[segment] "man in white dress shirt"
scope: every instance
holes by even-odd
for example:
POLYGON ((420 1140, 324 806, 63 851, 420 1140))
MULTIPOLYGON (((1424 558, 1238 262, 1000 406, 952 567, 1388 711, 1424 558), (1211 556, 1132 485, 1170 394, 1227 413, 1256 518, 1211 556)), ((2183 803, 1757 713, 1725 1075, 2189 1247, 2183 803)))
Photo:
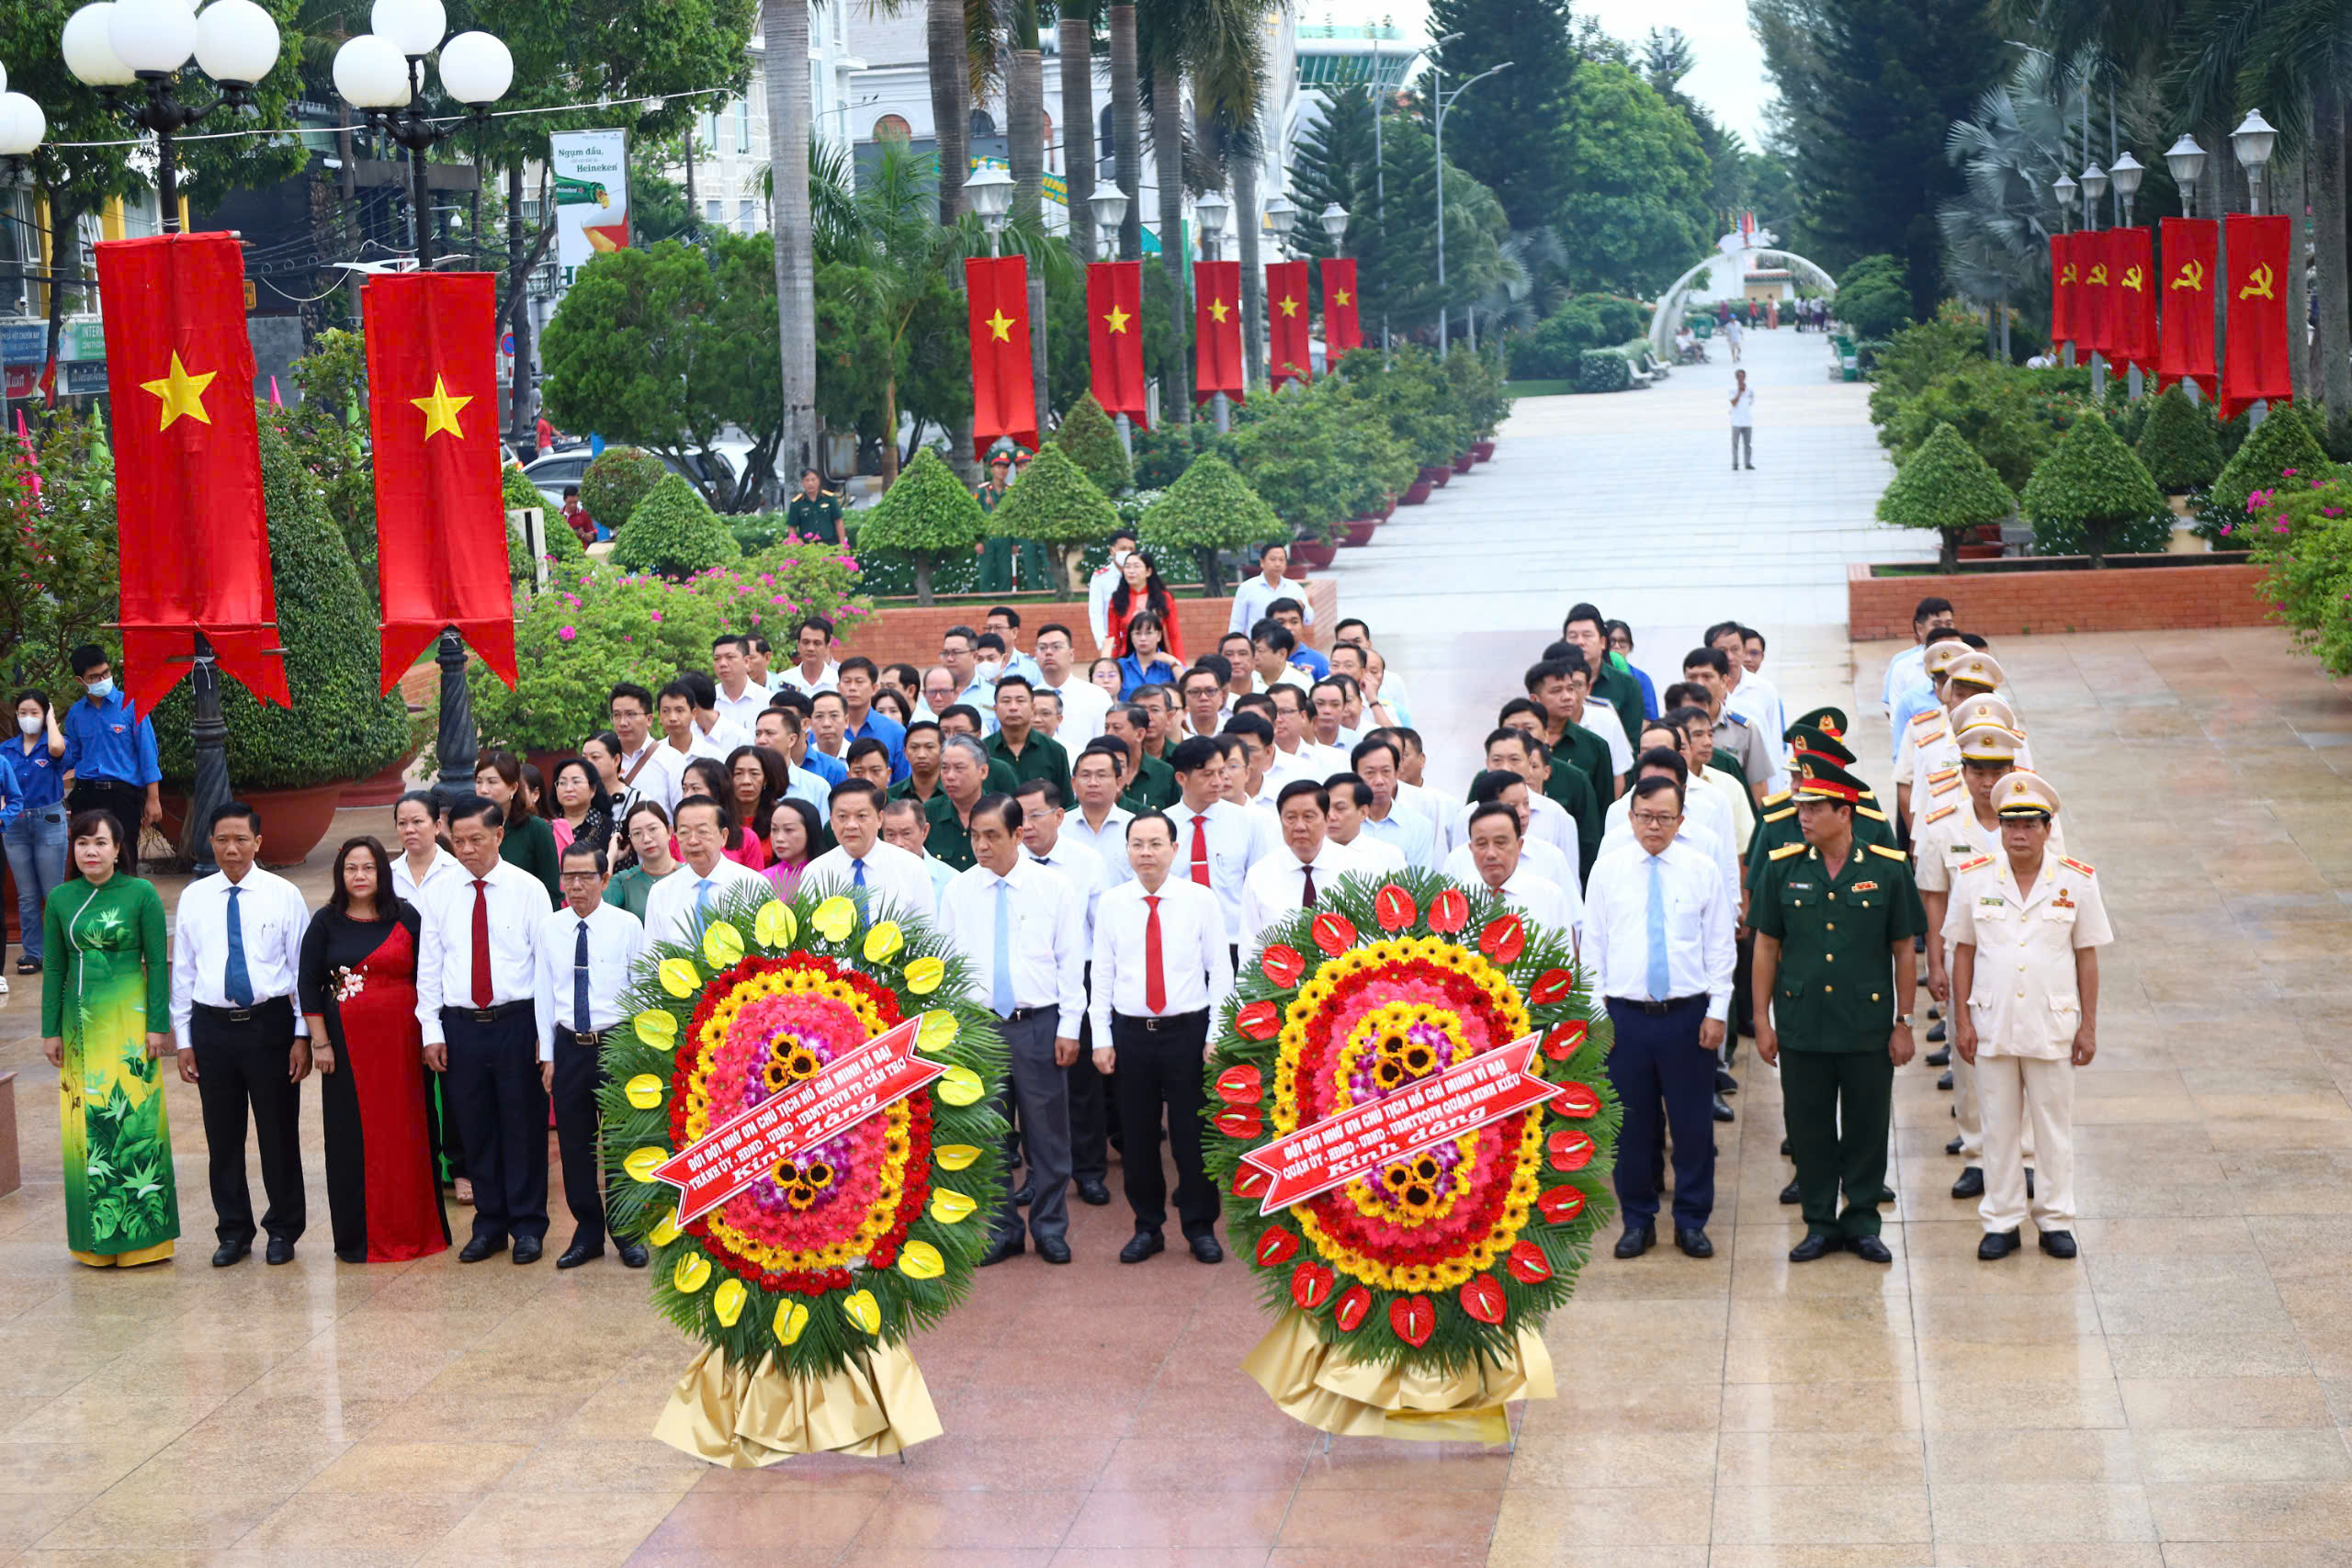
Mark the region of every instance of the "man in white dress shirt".
POLYGON ((691 796, 680 804, 673 827, 684 863, 679 870, 655 886, 647 901, 642 945, 646 950, 666 942, 693 949, 698 942, 703 923, 714 918, 745 888, 773 892, 764 875, 724 855, 726 840, 734 823, 728 805, 706 796, 691 796))
POLYGON ((504 818, 501 807, 479 796, 468 796, 451 809, 450 845, 467 874, 431 891, 422 908, 417 973, 418 1010, 426 1064, 444 1074, 444 1087, 476 1193, 472 1234, 459 1254, 460 1262, 480 1262, 513 1244, 513 1262, 528 1265, 540 1258, 548 1224, 547 1094, 537 1062, 538 1032, 535 1018, 537 940, 548 913, 546 888, 535 876, 500 859, 504 818))
POLYGON ((903 797, 888 801, 882 810, 881 838, 885 846, 894 846, 919 860, 931 879, 934 903, 960 872, 944 861, 929 853, 927 844, 933 822, 922 806, 912 799, 903 797))
POLYGON ((1409 800, 1403 780, 1403 744, 1394 731, 1379 730, 1367 736, 1350 751, 1350 768, 1372 791, 1373 802, 1365 810, 1363 835, 1394 847, 1408 865, 1434 867, 1442 857, 1436 821, 1409 800))
MULTIPOLYGON (((1063 875, 1081 896, 1085 912, 1085 956, 1091 966, 1094 915, 1100 894, 1114 881, 1097 851, 1063 831, 1068 816, 1049 781, 1023 781, 1015 795, 1023 814, 1021 835, 1025 852, 1038 863, 1063 875)), ((1110 1124, 1107 1087, 1091 1060, 1091 1015, 1080 1018, 1080 1051, 1064 1072, 1069 1104, 1072 1179, 1081 1200, 1092 1206, 1108 1205, 1107 1168, 1110 1124)), ((1125 813, 1119 814, 1122 833, 1125 813)))
POLYGON ((983 619, 982 634, 993 633, 1001 638, 1005 651, 1000 666, 1000 673, 1017 674, 1029 681, 1034 688, 1039 682, 1041 668, 1037 660, 1018 648, 1022 617, 1017 611, 1010 606, 1000 605, 989 608, 983 619))
POLYGON ((696 723, 696 701, 691 674, 666 683, 656 695, 656 712, 662 731, 662 747, 673 770, 682 777, 685 762, 695 757, 708 757, 724 763, 732 748, 712 739, 696 723))
POLYGON ((1267 786, 1278 790, 1281 784, 1302 778, 1318 781, 1348 766, 1348 753, 1342 749, 1319 744, 1312 737, 1313 713, 1311 697, 1306 686, 1282 683, 1269 693, 1274 706, 1275 748, 1267 771, 1267 786))
MULTIPOLYGON (((941 899, 939 930, 967 961, 975 991, 994 1014, 1010 1059, 1006 1111, 1016 1111, 1030 1190, 1028 1230, 1047 1264, 1069 1263, 1067 1194, 1072 1173, 1071 1130, 1065 1068, 1076 1060, 1085 1005, 1085 897, 1063 875, 1023 855, 1021 843, 1022 806, 1011 796, 990 793, 977 804, 968 824, 976 864, 954 877, 941 899)), ((1010 1191, 996 1208, 990 1246, 978 1263, 985 1268, 1024 1251, 1022 1224, 1010 1191)))
MULTIPOLYGON (((1286 546, 1276 542, 1264 547, 1259 560, 1259 575, 1242 583, 1236 592, 1228 624, 1228 633, 1249 634, 1261 620, 1267 619, 1270 606, 1277 599, 1300 598, 1305 590, 1293 588, 1284 579, 1289 561, 1286 546)), ((1311 625, 1312 615, 1310 607, 1305 611, 1305 619, 1311 625)))
POLYGON ((712 645, 712 666, 717 687, 716 710, 721 718, 750 733, 760 712, 767 705, 770 691, 751 677, 751 638, 741 634, 724 634, 715 639, 712 645))
POLYGON ((1283 786, 1277 800, 1281 844, 1258 859, 1244 882, 1240 956, 1245 963, 1258 952, 1268 927, 1299 909, 1316 907, 1340 877, 1361 870, 1361 863, 1343 848, 1329 841, 1328 832, 1331 795, 1325 785, 1301 779, 1283 786))
POLYGON ((1170 872, 1178 854, 1175 829, 1167 813, 1147 810, 1128 824, 1131 878, 1107 889, 1097 902, 1091 1009, 1096 1068, 1112 1078, 1124 1137, 1124 1190, 1135 1216, 1136 1231, 1119 1255, 1123 1263, 1138 1263, 1163 1250, 1168 1196, 1159 1154, 1164 1120, 1178 1174, 1173 1201, 1193 1258, 1213 1265, 1224 1258, 1214 1231, 1220 1199, 1204 1167, 1201 1145, 1209 1026, 1234 985, 1222 911, 1210 890, 1170 872))
POLYGON ((1125 849, 1125 828, 1133 814, 1118 804, 1126 751, 1124 744, 1097 742, 1072 752, 1072 790, 1077 798, 1077 808, 1063 818, 1057 835, 1091 851, 1099 859, 1103 887, 1132 875, 1125 849))
POLYGON ((1580 903, 1577 893, 1532 871, 1521 858, 1525 841, 1521 813, 1506 803, 1495 802, 1472 807, 1467 847, 1479 880, 1508 907, 1575 940, 1580 920, 1580 903))
POLYGON ((1105 566, 1097 570, 1089 582, 1088 609, 1090 626, 1100 656, 1110 655, 1109 612, 1112 599, 1123 581, 1123 562, 1136 548, 1136 534, 1133 528, 1123 526, 1114 531, 1109 541, 1109 559, 1105 566))
POLYGON ((878 919, 886 909, 930 917, 935 909, 933 885, 923 861, 881 840, 882 811, 888 798, 885 790, 868 781, 852 778, 835 786, 831 795, 831 825, 837 846, 815 859, 802 874, 801 887, 847 895, 865 904, 870 919, 878 919))
POLYGON ((1456 850, 1448 855, 1448 874, 1459 874, 1453 868, 1460 850, 1467 847, 1473 816, 1483 805, 1500 804, 1510 807, 1520 818, 1523 839, 1522 858, 1531 860, 1537 874, 1573 888, 1580 886, 1577 834, 1575 823, 1555 802, 1535 791, 1521 774, 1508 768, 1493 768, 1474 776, 1468 802, 1457 808, 1453 826, 1456 850))
MULTIPOLYGON (((1740 863, 1733 846, 1729 810, 1721 801, 1690 786, 1687 761, 1679 748, 1667 744, 1669 738, 1679 741, 1680 734, 1665 726, 1650 726, 1645 731, 1645 740, 1656 741, 1637 757, 1634 782, 1657 776, 1668 779, 1688 794, 1680 803, 1680 836, 1714 863, 1736 906, 1740 886, 1740 863)), ((1630 815, 1634 794, 1630 790, 1609 806, 1600 852, 1605 855, 1635 840, 1630 815)))
MULTIPOLYGON (((1770 738, 1784 735, 1788 727, 1781 697, 1772 682, 1759 673, 1750 671, 1744 660, 1747 637, 1758 635, 1735 622, 1721 622, 1709 628, 1702 642, 1725 653, 1728 661, 1724 710, 1741 715, 1762 734, 1770 738)), ((1769 783, 1770 793, 1777 793, 1788 787, 1788 773, 1779 748, 1771 747, 1773 773, 1769 783)))
POLYGON ((1394 844, 1365 832, 1366 814, 1374 799, 1371 786, 1354 773, 1333 774, 1326 783, 1329 802, 1328 838, 1346 856, 1351 870, 1373 874, 1393 874, 1408 869, 1406 856, 1394 844))
POLYGON ((1262 825, 1250 810, 1223 799, 1224 753, 1214 739, 1194 737, 1180 742, 1170 754, 1182 795, 1166 813, 1176 832, 1178 874, 1214 893, 1224 918, 1225 940, 1238 947, 1243 935, 1242 892, 1244 880, 1256 862, 1272 848, 1262 825))
POLYGON ((1054 737, 1074 759, 1086 744, 1102 734, 1103 721, 1114 701, 1113 694, 1093 684, 1074 663, 1075 652, 1071 628, 1057 621, 1040 626, 1035 637, 1036 692, 1057 694, 1062 705, 1061 725, 1054 737))
POLYGON ((1625 1111, 1614 1180, 1625 1227, 1615 1256, 1634 1258, 1654 1245, 1664 1141, 1670 1136, 1674 1166, 1673 1222, 1677 1245, 1687 1256, 1707 1258, 1714 1251, 1705 1233, 1714 1193, 1713 1100, 1717 1054, 1725 1037, 1736 962, 1734 934, 1739 911, 1712 856, 1683 831, 1681 788, 1672 777, 1645 771, 1630 790, 1632 840, 1602 852, 1587 889, 1582 959, 1606 1005, 1615 1035, 1607 1068, 1625 1111))
POLYGON ((262 840, 260 816, 243 802, 229 802, 214 812, 209 838, 218 872, 187 886, 177 903, 172 960, 171 1009, 181 1077, 198 1084, 209 1152, 209 1181, 220 1245, 211 1260, 216 1268, 232 1265, 247 1255, 255 1234, 244 1154, 249 1106, 268 1205, 260 1221, 270 1264, 289 1262, 306 1224, 306 1199, 299 1144, 300 1083, 311 1068, 307 1022, 294 1000, 308 912, 293 884, 256 866, 262 840))
MULTIPOLYGON (((605 1035, 625 1021, 622 995, 630 982, 629 971, 641 948, 643 927, 627 909, 603 902, 610 869, 603 845, 576 843, 567 847, 560 862, 560 888, 565 903, 544 919, 536 942, 534 1003, 542 1084, 552 1098, 565 1197, 575 1221, 574 1237, 557 1261, 558 1269, 572 1269, 605 1254, 606 1222, 599 1153, 599 1090, 606 1079, 600 1055, 605 1035)), ((620 1238, 617 1249, 626 1267, 645 1268, 650 1257, 641 1238, 620 1238)))
POLYGON ((642 799, 662 807, 665 815, 674 810, 684 757, 666 745, 653 728, 657 706, 653 694, 644 686, 625 682, 614 686, 609 695, 608 715, 614 731, 621 745, 618 772, 626 797, 622 810, 642 799))
POLYGON ((1186 671, 1178 682, 1182 705, 1182 733, 1192 735, 1216 735, 1226 718, 1225 681, 1216 669, 1201 663, 1186 671))
POLYGON ((783 671, 778 686, 794 690, 812 698, 819 692, 837 689, 839 668, 829 659, 835 627, 824 617, 811 616, 801 621, 795 630, 795 662, 783 671))

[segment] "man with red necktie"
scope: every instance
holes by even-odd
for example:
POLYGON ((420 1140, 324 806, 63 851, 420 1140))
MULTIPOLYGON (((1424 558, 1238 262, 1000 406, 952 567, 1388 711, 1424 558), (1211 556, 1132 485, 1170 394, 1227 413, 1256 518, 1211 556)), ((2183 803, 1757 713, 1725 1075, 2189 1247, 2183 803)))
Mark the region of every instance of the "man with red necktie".
POLYGON ((1340 876, 1367 868, 1361 859, 1328 837, 1332 791, 1316 781, 1298 779, 1282 786, 1277 802, 1283 841, 1281 848, 1261 858, 1245 879, 1241 954, 1246 957, 1258 952, 1267 927, 1300 909, 1315 908, 1340 876))
POLYGON ((1097 903, 1090 1007, 1097 1071, 1110 1077, 1125 1135, 1124 1189, 1136 1218, 1136 1232, 1119 1254, 1122 1263, 1137 1263, 1164 1249, 1163 1231, 1169 1197, 1159 1159, 1163 1114, 1178 1173, 1173 1201, 1193 1258, 1213 1265, 1224 1258, 1214 1230, 1220 1200, 1204 1168, 1201 1137, 1209 1023, 1233 987, 1234 973, 1218 897, 1202 883, 1170 874, 1178 854, 1176 827, 1166 813, 1146 810, 1127 824, 1127 852, 1134 877, 1103 891, 1097 903))
POLYGON ((1194 736, 1179 742, 1168 754, 1181 795, 1165 811, 1174 829, 1176 851, 1187 880, 1212 892, 1221 914, 1223 939, 1232 950, 1227 958, 1238 967, 1244 931, 1243 886, 1253 864, 1277 847, 1271 840, 1263 815, 1224 798, 1225 752, 1213 738, 1194 736))

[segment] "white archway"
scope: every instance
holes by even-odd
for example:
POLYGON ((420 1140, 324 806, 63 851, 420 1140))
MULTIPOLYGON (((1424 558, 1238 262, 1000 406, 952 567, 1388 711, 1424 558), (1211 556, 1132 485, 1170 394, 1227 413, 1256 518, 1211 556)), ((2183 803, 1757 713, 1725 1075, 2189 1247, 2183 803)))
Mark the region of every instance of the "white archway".
POLYGON ((1690 267, 1659 298, 1648 335, 1651 352, 1662 361, 1670 362, 1672 342, 1682 322, 1686 299, 1696 278, 1714 266, 1732 266, 1746 272, 1749 254, 1760 263, 1783 264, 1826 293, 1834 294, 1838 287, 1833 276, 1818 265, 1792 251, 1759 249, 1752 253, 1715 254, 1690 267))

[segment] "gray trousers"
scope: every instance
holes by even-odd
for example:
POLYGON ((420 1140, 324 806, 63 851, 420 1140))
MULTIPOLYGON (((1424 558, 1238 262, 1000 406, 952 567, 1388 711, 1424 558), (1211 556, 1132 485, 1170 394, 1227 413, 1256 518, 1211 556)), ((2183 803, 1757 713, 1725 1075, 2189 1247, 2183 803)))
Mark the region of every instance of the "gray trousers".
MULTIPOLYGON (((1020 1020, 1000 1020, 1000 1032, 1007 1047, 1011 1067, 1004 1100, 1006 1111, 1016 1109, 1032 1191, 1028 1229, 1037 1239, 1067 1239, 1068 1192, 1073 1173, 1069 1095, 1066 1076, 1055 1061, 1054 1042, 1059 1013, 1049 1008, 1020 1020)), ((993 1218, 992 1237, 999 1239, 1021 1235, 1021 1224, 1008 1187, 993 1218)))
POLYGON ((1732 462, 1735 468, 1739 467, 1743 458, 1752 467, 1752 441, 1753 426, 1731 426, 1732 462))

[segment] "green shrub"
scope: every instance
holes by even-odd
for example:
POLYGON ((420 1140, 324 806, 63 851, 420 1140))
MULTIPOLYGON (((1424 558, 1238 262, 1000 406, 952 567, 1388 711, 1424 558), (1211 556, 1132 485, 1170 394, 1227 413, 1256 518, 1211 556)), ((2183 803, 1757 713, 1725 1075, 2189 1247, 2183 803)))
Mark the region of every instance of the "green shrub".
POLYGON ((1515 379, 1567 379, 1575 377, 1577 359, 1584 351, 1622 343, 1645 331, 1650 312, 1640 302, 1608 294, 1592 293, 1572 297, 1532 330, 1513 334, 1508 344, 1510 377, 1515 379))
POLYGON ((1082 473, 1104 496, 1114 496, 1134 485, 1133 468, 1119 440, 1116 426, 1090 391, 1080 395, 1047 445, 1065 450, 1082 473))
POLYGON ((1940 561, 1947 570, 1957 569, 1960 536, 1968 530, 2004 520, 2017 510, 2017 498, 1991 466, 1950 423, 1942 423, 1904 464, 1879 501, 1876 516, 1891 525, 1939 531, 1941 540, 1940 561))
POLYGON ((2036 551, 2047 554, 2088 553, 2094 568, 2103 568, 2110 538, 2120 529, 2131 529, 2115 542, 2124 549, 2145 548, 2154 530, 2156 549, 2169 537, 2171 520, 2163 495, 2143 466, 2098 414, 2089 413, 2080 419, 2036 470, 2019 498, 2022 512, 2035 525, 2036 551))
POLYGON ((605 728, 610 687, 629 681, 656 690, 684 670, 707 667, 710 642, 718 631, 717 598, 655 576, 626 574, 606 564, 551 580, 549 592, 533 596, 517 615, 516 637, 520 680, 512 691, 475 660, 471 686, 474 712, 483 746, 526 751, 574 748, 587 736, 605 728))
POLYGON ((668 469, 658 457, 633 446, 610 446, 588 464, 580 484, 582 505, 593 519, 616 536, 640 502, 667 477, 668 469))
POLYGON ((545 497, 530 481, 520 468, 510 464, 502 468, 501 484, 503 504, 510 510, 547 505, 545 497))
POLYGON ((2330 676, 2352 675, 2352 485, 2342 474, 2331 471, 2317 485, 2277 491, 2241 529, 2255 562, 2267 570, 2263 588, 2274 604, 2278 617, 2292 630, 2298 648, 2317 657, 2330 676))
MULTIPOLYGON (((1111 502, 1057 442, 1047 442, 986 520, 991 536, 1035 540, 1049 549, 1060 564, 1052 578, 1056 598, 1068 598, 1069 592, 1067 556, 1071 547, 1104 540, 1117 525, 1117 513, 1111 502)), ((1114 432, 1110 445, 1114 455, 1117 450, 1114 432)))
POLYGON ((6 662, 10 691, 26 687, 62 695, 77 689, 70 674, 71 649, 85 642, 97 642, 115 661, 120 660, 118 537, 113 463, 102 415, 82 417, 62 407, 34 428, 35 447, 29 453, 15 440, 0 441, 0 659, 6 662))
POLYGON ((1323 408, 1343 491, 1339 517, 1351 518, 1373 514, 1415 480, 1419 467, 1376 410, 1357 395, 1343 382, 1329 378, 1318 384, 1317 395, 1323 408))
POLYGON ((1475 434, 1464 412, 1453 406, 1443 377, 1432 353, 1417 347, 1404 347, 1385 357, 1374 350, 1357 350, 1342 359, 1340 376, 1387 423, 1392 435, 1407 448, 1419 467, 1442 467, 1467 448, 1475 434))
POLYGON ((1912 302, 1906 268, 1893 255, 1878 254, 1858 260, 1842 276, 1834 301, 1836 318, 1859 337, 1887 338, 1913 321, 1912 302))
POLYGON ((781 645, 799 621, 813 616, 831 621, 840 638, 874 615, 859 562, 842 546, 805 540, 785 540, 754 557, 696 575, 681 587, 684 594, 709 604, 718 632, 763 631, 781 645))
POLYGON ((2254 427, 2214 480, 2208 500, 2208 508, 2232 519, 2245 515, 2252 491, 2277 489, 2284 479, 2302 481, 2297 488, 2309 489, 2309 480, 2324 476, 2332 467, 2301 411, 2291 404, 2273 405, 2260 425, 2254 427))
POLYGON ((1333 391, 1296 388, 1269 398, 1259 417, 1235 429, 1228 443, 1233 465, 1251 491, 1270 507, 1283 526, 1273 537, 1329 540, 1361 491, 1344 468, 1339 447, 1340 421, 1331 415, 1346 389, 1327 382, 1333 391))
POLYGON ((1196 457, 1210 449, 1216 440, 1216 432, 1204 419, 1181 424, 1164 421, 1157 429, 1135 431, 1134 486, 1137 490, 1161 491, 1173 484, 1196 457))
POLYGON ((2012 490, 2023 487, 2054 442, 2050 427, 2036 417, 2037 411, 2020 373, 1979 358, 1931 382, 1902 401, 1880 431, 1880 440, 1890 449, 1898 464, 1907 464, 1937 430, 1950 427, 2012 490))
POLYGON ((2210 403, 2191 403, 2177 383, 2154 400, 2135 450, 2159 488, 2170 493, 2183 493, 2213 484, 2222 465, 2216 424, 2210 403))
POLYGON ((1222 592, 1222 576, 1216 562, 1217 551, 1240 549, 1251 544, 1281 536, 1281 519, 1228 463, 1215 455, 1204 455, 1145 513, 1139 530, 1141 546, 1162 556, 1181 552, 1199 561, 1203 582, 1212 597, 1222 592))
POLYGON ((1474 441, 1490 438, 1510 412, 1511 397, 1498 358, 1463 345, 1449 351, 1442 365, 1449 394, 1469 423, 1474 441))
MULTIPOLYGON (((267 420, 260 428, 260 451, 281 655, 292 700, 291 708, 262 704, 234 680, 221 681, 221 707, 228 727, 227 757, 232 786, 240 790, 293 789, 367 777, 396 761, 408 744, 407 711, 398 694, 379 694, 379 646, 369 602, 351 556, 287 438, 267 420)), ((194 776, 191 687, 184 680, 158 705, 153 716, 165 780, 183 786, 194 776)))
POLYGON ((1586 350, 1578 356, 1576 372, 1577 391, 1584 393, 1615 392, 1629 389, 1632 385, 1633 364, 1622 354, 1612 348, 1586 350))
POLYGON ((1870 404, 1871 421, 1883 428, 1891 422, 1904 402, 1933 382, 1971 365, 1984 362, 1981 332, 1938 321, 1907 327, 1887 339, 1876 355, 1870 404))
POLYGON ((865 513, 854 536, 859 552, 897 551, 912 558, 915 594, 921 604, 932 604, 934 592, 933 573, 944 561, 968 557, 986 531, 987 518, 978 501, 934 452, 926 447, 907 466, 876 505, 865 513))
POLYGON ((737 558, 737 546, 727 527, 686 478, 668 473, 637 505, 615 536, 611 563, 624 571, 648 572, 682 579, 737 558))

